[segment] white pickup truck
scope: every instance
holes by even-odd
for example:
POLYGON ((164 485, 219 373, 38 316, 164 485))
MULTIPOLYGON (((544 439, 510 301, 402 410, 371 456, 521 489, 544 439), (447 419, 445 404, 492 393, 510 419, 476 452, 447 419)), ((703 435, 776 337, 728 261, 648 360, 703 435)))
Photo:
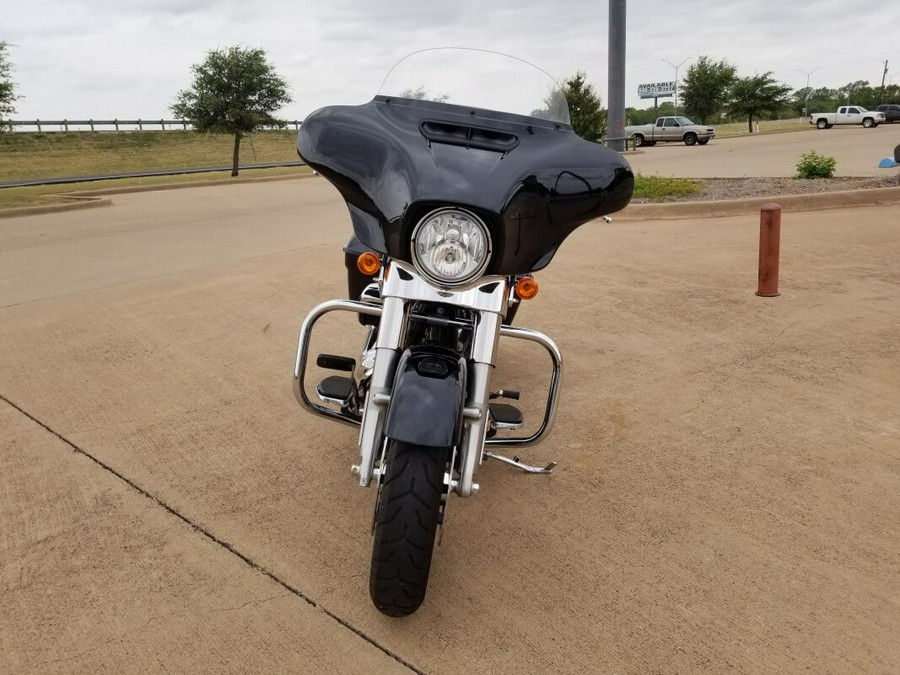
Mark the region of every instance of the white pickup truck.
POLYGON ((814 113, 809 116, 809 123, 820 129, 828 129, 835 125, 853 125, 860 124, 866 128, 872 128, 885 121, 885 116, 883 112, 869 111, 861 106, 849 105, 839 107, 836 113, 814 113))
POLYGON ((635 147, 652 146, 659 142, 683 142, 689 146, 697 144, 704 145, 716 136, 714 128, 703 125, 694 124, 690 119, 682 116, 666 116, 658 118, 654 124, 650 124, 624 127, 624 135, 632 139, 635 147))

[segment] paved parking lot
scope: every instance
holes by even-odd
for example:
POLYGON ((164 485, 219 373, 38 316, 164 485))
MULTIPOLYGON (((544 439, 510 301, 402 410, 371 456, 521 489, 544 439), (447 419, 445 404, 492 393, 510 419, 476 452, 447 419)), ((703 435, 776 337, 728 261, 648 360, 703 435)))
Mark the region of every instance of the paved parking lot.
MULTIPOLYGON (((542 290, 518 320, 556 338, 568 362, 560 413, 552 438, 522 458, 561 463, 552 477, 524 476, 490 462, 479 471, 480 495, 452 501, 425 605, 409 620, 388 620, 370 607, 367 591, 372 493, 354 486, 354 431, 303 413, 292 398, 290 376, 299 321, 314 303, 344 294, 341 246, 349 233, 344 206, 322 178, 120 195, 105 209, 0 220, 0 585, 0 662, 8 672, 613 672, 893 672, 900 658, 895 629, 900 622, 900 340, 900 204, 790 215, 783 224, 781 297, 755 297, 758 216, 634 221, 583 226, 538 277, 542 290)), ((528 393, 541 385, 530 353, 507 350, 498 369, 505 385, 528 393)), ((699 148, 649 147, 639 160, 738 146, 740 139, 699 148)), ((336 324, 325 333, 334 351, 356 349, 358 340, 336 324)))
POLYGON ((796 175, 796 167, 801 155, 812 150, 837 159, 835 175, 856 177, 894 175, 898 169, 879 169, 878 165, 881 159, 893 156, 893 149, 900 144, 900 124, 886 124, 870 129, 859 127, 836 127, 826 130, 811 129, 803 131, 713 139, 708 145, 687 147, 682 144, 666 143, 644 148, 627 156, 635 170, 645 175, 654 175, 688 177, 732 177, 765 176, 788 177, 796 175))

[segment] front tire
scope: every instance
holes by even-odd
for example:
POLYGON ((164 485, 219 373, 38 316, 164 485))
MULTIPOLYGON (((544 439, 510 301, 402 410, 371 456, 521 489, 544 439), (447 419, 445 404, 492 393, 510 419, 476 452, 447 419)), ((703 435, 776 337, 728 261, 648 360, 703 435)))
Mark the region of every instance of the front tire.
POLYGON ((864 118, 862 122, 862 126, 865 128, 871 128, 875 126, 876 126, 873 119, 871 118, 864 118))
POLYGON ((425 598, 437 527, 439 522, 444 491, 444 477, 450 449, 418 446, 390 440, 385 455, 385 471, 381 479, 375 522, 375 533, 370 572, 370 595, 377 609, 388 616, 397 617, 407 616, 416 611, 425 598))
POLYGON ((698 140, 697 135, 693 133, 686 133, 683 139, 684 143, 688 146, 692 146, 696 144, 698 140))
POLYGON ((634 134, 632 138, 634 148, 639 148, 645 145, 645 141, 644 137, 640 134, 634 134))
POLYGON ((828 125, 827 120, 823 119, 819 119, 816 123, 816 127, 819 129, 824 129, 828 128, 828 125))

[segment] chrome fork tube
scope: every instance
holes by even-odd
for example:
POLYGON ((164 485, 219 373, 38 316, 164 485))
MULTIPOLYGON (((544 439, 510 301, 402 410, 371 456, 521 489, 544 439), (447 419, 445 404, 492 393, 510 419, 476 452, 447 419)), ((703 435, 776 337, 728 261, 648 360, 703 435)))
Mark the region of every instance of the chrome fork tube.
POLYGON ((375 345, 376 353, 374 368, 364 410, 359 439, 360 464, 359 469, 359 485, 365 488, 370 484, 374 468, 374 462, 382 444, 384 423, 399 354, 399 348, 404 325, 404 300, 394 297, 384 298, 377 340, 375 345))
POLYGON ((464 428, 461 452, 460 474, 457 491, 460 497, 470 497, 475 491, 474 474, 477 466, 481 461, 489 415, 488 410, 490 391, 490 377, 502 323, 501 314, 484 311, 479 314, 472 345, 472 352, 468 375, 468 393, 464 416, 464 428))

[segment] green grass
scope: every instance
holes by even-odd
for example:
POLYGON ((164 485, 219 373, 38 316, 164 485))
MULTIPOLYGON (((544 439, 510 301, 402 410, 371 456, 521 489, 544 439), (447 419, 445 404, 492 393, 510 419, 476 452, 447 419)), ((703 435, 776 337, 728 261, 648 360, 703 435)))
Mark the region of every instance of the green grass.
MULTIPOLYGON (((223 167, 232 165, 233 136, 202 134, 190 131, 135 131, 130 132, 10 133, 0 133, 0 181, 20 179, 63 177, 216 166, 223 167)), ((59 185, 0 189, 0 208, 57 204, 67 201, 62 193, 152 185, 178 184, 203 180, 230 180, 230 172, 208 173, 59 185)), ((297 161, 296 131, 261 131, 242 140, 241 148, 241 164, 270 163, 297 161)), ((308 172, 305 168, 241 171, 240 178, 308 172)))
POLYGON ((703 187, 703 182, 699 180, 654 176, 644 176, 638 173, 635 177, 635 187, 633 195, 634 199, 643 198, 657 202, 662 201, 669 197, 683 197, 700 191, 703 187))
MULTIPOLYGON (((192 131, 136 131, 130 132, 12 133, 0 133, 0 181, 141 171, 231 165, 233 137, 225 135, 200 134, 192 131)), ((263 131, 246 138, 241 143, 241 164, 297 161, 296 131, 263 131)))

